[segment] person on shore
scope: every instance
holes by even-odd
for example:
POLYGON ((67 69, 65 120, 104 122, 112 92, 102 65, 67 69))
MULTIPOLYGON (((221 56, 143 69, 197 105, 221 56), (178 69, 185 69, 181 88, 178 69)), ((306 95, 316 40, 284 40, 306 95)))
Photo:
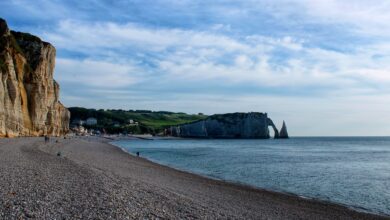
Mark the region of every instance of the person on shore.
POLYGON ((49 142, 49 138, 46 134, 44 137, 45 143, 48 143, 49 142))
POLYGON ((136 152, 137 157, 139 157, 140 153, 141 152, 136 152))

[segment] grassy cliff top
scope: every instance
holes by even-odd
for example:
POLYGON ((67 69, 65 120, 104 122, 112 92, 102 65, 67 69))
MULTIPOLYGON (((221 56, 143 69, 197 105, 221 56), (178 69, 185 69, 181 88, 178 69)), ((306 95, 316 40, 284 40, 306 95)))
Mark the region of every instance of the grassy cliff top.
POLYGON ((42 42, 42 41, 39 37, 32 35, 28 33, 13 31, 11 29, 11 34, 17 39, 22 41, 37 42, 42 42))
POLYGON ((208 117, 202 114, 191 114, 163 111, 136 110, 103 110, 89 109, 78 107, 72 107, 68 109, 71 113, 71 121, 78 119, 85 120, 90 117, 96 118, 98 122, 98 125, 109 126, 115 124, 125 125, 129 123, 129 120, 133 120, 139 123, 144 126, 156 131, 160 131, 166 127, 187 123, 203 119, 208 117))

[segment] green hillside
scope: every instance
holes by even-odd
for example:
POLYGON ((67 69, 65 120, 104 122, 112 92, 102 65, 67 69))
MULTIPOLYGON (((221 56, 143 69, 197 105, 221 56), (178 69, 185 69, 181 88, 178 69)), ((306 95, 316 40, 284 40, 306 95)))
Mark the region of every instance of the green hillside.
POLYGON ((71 122, 78 120, 85 120, 90 117, 96 118, 98 123, 96 126, 90 126, 90 128, 94 128, 100 130, 104 129, 107 133, 117 133, 121 132, 136 133, 157 133, 162 132, 164 128, 175 125, 192 122, 206 118, 207 116, 200 114, 194 114, 178 113, 163 111, 135 110, 117 110, 89 109, 78 107, 71 107, 69 109, 71 113, 71 122), (138 123, 138 126, 132 126, 128 124, 131 119, 138 123))

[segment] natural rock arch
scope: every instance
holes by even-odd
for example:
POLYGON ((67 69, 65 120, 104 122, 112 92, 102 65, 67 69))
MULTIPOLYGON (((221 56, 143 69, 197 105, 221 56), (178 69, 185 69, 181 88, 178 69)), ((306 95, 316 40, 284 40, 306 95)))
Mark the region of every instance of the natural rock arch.
POLYGON ((273 128, 274 132, 274 138, 279 138, 279 131, 278 130, 271 119, 269 117, 268 120, 268 126, 271 126, 273 128))

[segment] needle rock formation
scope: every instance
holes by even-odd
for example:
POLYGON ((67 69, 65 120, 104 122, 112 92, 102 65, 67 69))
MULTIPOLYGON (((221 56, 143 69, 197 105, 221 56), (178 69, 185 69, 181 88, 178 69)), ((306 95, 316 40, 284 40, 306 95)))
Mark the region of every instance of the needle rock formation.
POLYGON ((286 125, 284 121, 283 120, 283 124, 282 127, 280 131, 279 138, 289 138, 286 125))

